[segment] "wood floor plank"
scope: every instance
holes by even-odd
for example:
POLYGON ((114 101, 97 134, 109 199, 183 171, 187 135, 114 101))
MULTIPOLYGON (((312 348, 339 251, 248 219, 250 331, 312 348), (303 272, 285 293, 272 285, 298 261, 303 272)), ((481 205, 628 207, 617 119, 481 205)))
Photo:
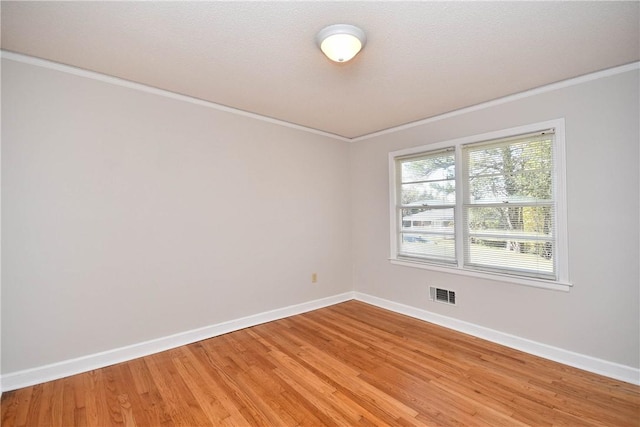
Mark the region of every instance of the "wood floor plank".
POLYGON ((139 359, 51 382, 4 393, 0 402, 2 427, 65 426, 135 427, 220 426, 493 426, 517 427, 526 426, 640 427, 640 387, 583 371, 356 301, 343 303, 231 333, 139 359))
POLYGON ((102 378, 104 382, 104 386, 102 389, 105 395, 105 402, 107 407, 113 424, 118 425, 124 424, 124 418, 122 413, 122 409, 119 397, 125 384, 119 383, 117 375, 118 366, 110 366, 102 369, 102 378))
POLYGON ((214 380, 223 389, 226 394, 232 398, 238 410, 248 425, 259 426, 269 425, 268 415, 263 413, 259 406, 260 402, 253 401, 244 391, 246 387, 237 381, 241 371, 236 363, 229 355, 230 349, 219 344, 223 341, 215 339, 215 341, 209 340, 202 342, 200 346, 196 347, 199 356, 208 363, 208 372, 214 380))
POLYGON ((49 426, 53 425, 52 413, 54 409, 52 404, 53 402, 53 390, 55 385, 54 382, 49 382, 42 384, 42 391, 41 396, 40 409, 38 412, 38 418, 35 425, 40 426, 49 426))
POLYGON ((292 404, 300 404, 300 398, 297 396, 304 396, 305 401, 314 408, 317 414, 322 420, 322 425, 354 425, 361 417, 359 411, 354 411, 349 407, 344 405, 338 399, 335 392, 324 390, 313 389, 308 383, 299 380, 294 373, 281 369, 275 369, 273 373, 290 386, 295 391, 295 395, 287 393, 285 397, 291 396, 292 404))
POLYGON ((176 426, 211 426, 204 413, 191 392, 188 387, 180 377, 173 364, 172 357, 168 352, 164 352, 167 354, 158 354, 146 357, 145 362, 151 374, 154 383, 162 399, 166 404, 171 418, 176 426))
POLYGON ((33 390, 29 404, 25 418, 24 426, 35 426, 39 425, 39 421, 42 402, 43 384, 39 384, 32 387, 33 390))
POLYGON ((65 425, 63 421, 63 414, 64 410, 63 406, 64 402, 64 380, 62 381, 57 381, 53 382, 52 394, 48 405, 51 409, 50 416, 50 421, 49 425, 53 427, 64 427, 65 425))
POLYGON ((203 350, 200 344, 184 347, 182 361, 196 387, 207 401, 211 411, 215 411, 218 417, 218 425, 228 425, 232 426, 249 424, 249 420, 245 419, 238 407, 237 401, 228 389, 220 385, 219 369, 209 365, 209 367, 215 375, 211 375, 207 367, 207 363, 198 357, 194 350, 198 349, 203 350))
MULTIPOLYGON (((295 390, 298 395, 303 396, 305 401, 311 404, 321 416, 330 417, 321 424, 326 425, 354 425, 361 424, 365 419, 372 420, 377 418, 354 402, 349 400, 330 385, 325 386, 326 382, 321 382, 320 388, 317 383, 310 382, 309 378, 315 377, 320 382, 325 375, 319 376, 317 371, 311 370, 301 378, 293 371, 286 372, 282 369, 274 368, 275 373, 295 390)), ((261 343, 269 353, 284 350, 289 357, 295 357, 299 361, 308 361, 308 356, 305 352, 308 347, 308 342, 303 339, 292 334, 286 329, 274 328, 272 323, 247 331, 256 341, 261 343), (277 338, 285 336, 289 339, 287 349, 277 345, 277 338), (267 341, 271 337, 271 342, 267 341)), ((348 373, 354 376, 357 375, 357 371, 348 373)))
POLYGON ((179 374, 183 379, 188 388, 191 390, 198 403, 212 425, 221 425, 226 424, 222 421, 228 418, 230 414, 217 398, 214 393, 210 392, 211 387, 203 381, 202 377, 194 367, 191 361, 184 355, 174 360, 174 364, 179 374))
MULTIPOLYGON (((152 376, 145 362, 145 359, 136 359, 123 365, 127 367, 132 379, 125 379, 132 395, 137 394, 140 407, 134 410, 144 412, 144 416, 141 416, 142 421, 137 419, 137 423, 140 424, 146 420, 149 426, 175 427, 175 425, 169 413, 169 409, 167 404, 163 399, 153 381, 152 376)), ((125 372, 125 378, 128 378, 125 372)))
POLYGON ((116 425, 113 421, 111 414, 111 408, 107 399, 107 394, 105 377, 107 368, 94 370, 88 373, 85 377, 85 402, 87 410, 87 425, 93 427, 110 427, 116 425))
POLYGON ((74 377, 66 377, 61 382, 63 385, 63 394, 62 392, 63 406, 61 415, 62 417, 62 426, 72 426, 76 424, 75 418, 76 414, 76 398, 74 384, 74 377))
POLYGON ((138 426, 143 426, 150 425, 148 414, 144 409, 144 405, 140 393, 137 392, 135 377, 129 364, 120 364, 115 366, 114 374, 120 387, 118 387, 118 400, 125 425, 130 425, 134 424, 138 426))
POLYGON ((3 393, 1 400, 2 412, 0 420, 0 425, 22 425, 18 423, 17 416, 18 408, 25 408, 29 406, 20 404, 21 399, 20 392, 29 392, 29 389, 22 389, 12 393, 3 393))

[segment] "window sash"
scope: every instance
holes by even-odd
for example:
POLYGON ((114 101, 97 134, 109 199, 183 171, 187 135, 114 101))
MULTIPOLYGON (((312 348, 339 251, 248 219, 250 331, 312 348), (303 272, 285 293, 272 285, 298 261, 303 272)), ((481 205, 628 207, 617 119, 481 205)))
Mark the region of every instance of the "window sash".
POLYGON ((557 276, 555 253, 555 205, 553 192, 555 177, 549 171, 554 171, 554 130, 545 130, 531 134, 462 145, 463 197, 463 267, 468 268, 556 280, 557 276), (481 219, 482 224, 473 226, 474 216, 481 219), (479 191, 480 197, 473 197, 473 190, 479 191), (481 185, 474 186, 473 179, 485 179, 474 183, 481 185), (539 190, 544 197, 536 195, 539 190), (513 202, 521 199, 530 199, 525 201, 513 202))
POLYGON ((457 265, 455 221, 456 191, 456 180, 455 169, 456 159, 455 150, 451 147, 411 156, 399 157, 395 159, 395 167, 397 172, 395 189, 396 197, 395 216, 397 220, 395 226, 396 245, 395 252, 399 257, 423 260, 431 262, 457 265))

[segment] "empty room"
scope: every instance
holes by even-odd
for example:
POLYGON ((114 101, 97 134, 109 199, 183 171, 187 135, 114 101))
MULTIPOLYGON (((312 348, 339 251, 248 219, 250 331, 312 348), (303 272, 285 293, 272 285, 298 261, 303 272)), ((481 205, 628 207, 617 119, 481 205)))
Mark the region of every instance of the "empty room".
POLYGON ((388 426, 640 426, 640 2, 152 1, 1 1, 1 217, 0 380, 1 426, 388 426))

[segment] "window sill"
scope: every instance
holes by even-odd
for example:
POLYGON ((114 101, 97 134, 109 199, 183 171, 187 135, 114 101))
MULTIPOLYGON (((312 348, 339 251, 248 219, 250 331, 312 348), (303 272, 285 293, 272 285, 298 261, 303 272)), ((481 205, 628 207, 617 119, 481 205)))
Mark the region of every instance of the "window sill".
POLYGON ((442 266, 415 261, 391 258, 389 260, 391 264, 434 271, 473 277, 490 280, 505 282, 520 285, 559 291, 568 292, 572 288, 572 283, 555 281, 543 280, 490 273, 461 269, 463 268, 442 266))

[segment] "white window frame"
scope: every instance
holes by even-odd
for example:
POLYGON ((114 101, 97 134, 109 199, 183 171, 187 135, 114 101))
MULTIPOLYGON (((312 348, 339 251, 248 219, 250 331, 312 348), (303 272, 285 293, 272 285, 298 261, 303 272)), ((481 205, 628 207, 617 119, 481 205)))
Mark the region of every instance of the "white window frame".
POLYGON ((565 120, 562 118, 506 129, 395 151, 389 153, 390 248, 390 255, 389 259, 392 264, 494 280, 535 287, 563 291, 569 291, 572 285, 569 280, 566 187, 565 132, 565 120), (503 273, 480 271, 464 267, 463 251, 464 237, 463 216, 464 178, 462 149, 463 145, 512 137, 545 130, 551 128, 555 130, 553 150, 554 184, 553 191, 555 206, 555 227, 556 237, 554 254, 557 276, 556 280, 531 278, 503 273), (398 172, 396 165, 396 158, 426 153, 447 148, 454 148, 456 165, 456 202, 454 213, 457 264, 453 265, 445 265, 418 259, 398 257, 398 234, 397 186, 398 172))

